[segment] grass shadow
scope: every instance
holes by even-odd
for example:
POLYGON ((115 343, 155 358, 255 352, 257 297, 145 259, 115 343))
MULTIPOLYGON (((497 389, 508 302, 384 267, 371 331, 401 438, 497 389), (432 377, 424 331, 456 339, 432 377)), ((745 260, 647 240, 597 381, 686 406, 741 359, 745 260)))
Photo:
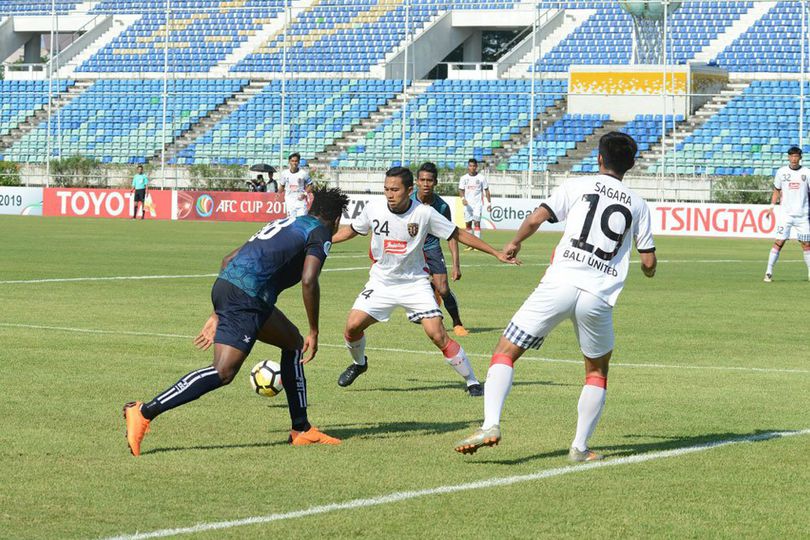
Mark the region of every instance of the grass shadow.
MULTIPOLYGON (((606 459, 631 456, 660 451, 672 450, 729 441, 750 439, 754 442, 778 438, 773 433, 781 430, 755 430, 750 433, 743 433, 723 432, 692 436, 667 436, 644 434, 627 434, 624 438, 648 439, 635 441, 630 443, 595 447, 594 450, 605 455, 606 459), (650 442, 649 439, 658 439, 650 442)), ((481 460, 475 462, 485 464, 516 465, 542 459, 567 456, 568 448, 564 449, 549 451, 513 459, 495 460, 481 460)))
MULTIPOLYGON (((353 386, 345 391, 362 393, 375 392, 418 392, 433 391, 447 389, 456 389, 465 394, 466 394, 466 389, 463 383, 459 382, 436 383, 432 384, 422 380, 416 379, 406 379, 407 382, 415 384, 410 386, 396 387, 375 387, 365 388, 361 387, 357 388, 353 386)), ((582 386, 579 384, 574 384, 558 383, 550 381, 520 381, 514 383, 513 386, 582 386)))
MULTIPOLYGON (((376 439, 399 438, 404 434, 409 434, 420 437, 448 433, 461 430, 474 425, 477 420, 470 419, 465 421, 443 422, 391 422, 356 424, 341 424, 331 425, 324 431, 331 435, 344 440, 367 437, 376 439)), ((286 432, 278 432, 279 439, 271 442, 252 442, 223 444, 160 447, 142 451, 141 456, 171 452, 202 451, 259 448, 269 448, 288 445, 286 432)), ((270 436, 275 436, 276 432, 271 432, 270 436)))

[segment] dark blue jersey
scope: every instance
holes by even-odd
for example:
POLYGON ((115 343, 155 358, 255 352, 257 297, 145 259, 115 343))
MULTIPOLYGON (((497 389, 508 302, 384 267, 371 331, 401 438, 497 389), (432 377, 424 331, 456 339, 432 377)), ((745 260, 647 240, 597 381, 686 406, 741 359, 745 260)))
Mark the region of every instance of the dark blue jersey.
MULTIPOLYGON (((431 206, 448 220, 452 222, 451 214, 449 206, 442 198, 434 193, 433 196, 433 200, 430 206, 431 206)), ((433 250, 441 248, 440 240, 435 236, 428 234, 424 244, 423 251, 433 250)), ((415 191, 410 198, 420 204, 423 204, 418 198, 415 191)))
POLYGON ((270 222, 243 245, 234 257, 220 273, 219 277, 228 281, 249 295, 259 299, 269 306, 273 306, 279 294, 284 290, 300 282, 306 255, 317 256, 323 263, 331 246, 331 230, 313 216, 303 216, 295 218, 288 218, 270 222))

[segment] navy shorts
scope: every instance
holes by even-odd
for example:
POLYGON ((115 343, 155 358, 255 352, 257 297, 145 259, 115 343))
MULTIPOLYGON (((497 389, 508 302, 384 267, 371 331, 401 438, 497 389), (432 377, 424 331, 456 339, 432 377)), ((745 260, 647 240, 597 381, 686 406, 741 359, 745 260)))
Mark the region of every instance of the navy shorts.
POLYGON ((440 249, 434 249, 426 250, 424 254, 427 266, 431 275, 440 274, 448 274, 447 269, 442 250, 440 249))
POLYGON ((226 280, 218 278, 213 285, 211 294, 214 310, 218 317, 218 324, 214 340, 217 343, 231 346, 249 354, 256 340, 260 330, 270 316, 274 308, 249 295, 242 290, 226 280))

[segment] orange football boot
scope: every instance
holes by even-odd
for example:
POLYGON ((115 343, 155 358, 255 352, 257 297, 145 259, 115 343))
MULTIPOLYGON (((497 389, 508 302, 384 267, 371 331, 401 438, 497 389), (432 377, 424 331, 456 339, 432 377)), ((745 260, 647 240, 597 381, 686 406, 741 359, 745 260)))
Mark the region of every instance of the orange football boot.
POLYGON ((140 409, 142 404, 140 401, 126 403, 123 410, 126 427, 126 438, 132 455, 136 457, 140 455, 140 445, 145 435, 149 430, 150 421, 143 416, 140 409))
POLYGON ((314 444, 337 445, 341 445, 341 440, 327 435, 319 431, 316 427, 312 426, 309 430, 303 432, 291 430, 290 435, 290 443, 295 446, 298 446, 314 444))
POLYGON ((463 325, 458 325, 454 326, 453 331, 456 336, 463 337, 468 336, 469 332, 463 325))

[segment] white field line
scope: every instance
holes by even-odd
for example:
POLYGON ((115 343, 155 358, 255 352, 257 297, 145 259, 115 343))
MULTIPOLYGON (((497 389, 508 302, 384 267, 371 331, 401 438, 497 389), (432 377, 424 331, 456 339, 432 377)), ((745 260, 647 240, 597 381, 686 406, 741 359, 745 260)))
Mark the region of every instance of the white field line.
POLYGON ((804 436, 810 434, 810 429, 794 431, 771 432, 673 449, 544 470, 529 474, 490 478, 468 483, 441 486, 421 490, 396 492, 384 495, 316 506, 289 512, 269 514, 228 521, 200 523, 193 526, 166 529, 116 536, 107 540, 139 540, 191 534, 280 521, 334 512, 385 505, 419 498, 513 485, 598 469, 646 462, 696 453, 732 445, 796 436, 804 436))
MULTIPOLYGON (((0 328, 15 328, 89 334, 165 338, 192 340, 194 336, 181 334, 112 330, 90 329, 82 328, 0 322, 0 328)), ((686 365, 668 364, 611 362, 612 366, 635 368, 693 370, 731 371, 746 372, 810 374, 810 370, 783 368, 770 368, 726 366, 686 365)), ((368 351, 373 351, 419 355, 434 356, 439 353, 435 350, 417 350, 396 348, 374 347, 366 347, 368 351)), ((572 364, 582 366, 582 360, 545 358, 528 355, 521 357, 521 360, 538 361, 550 363, 572 364)), ((328 348, 345 349, 345 344, 318 343, 320 348, 328 348)), ((468 357, 490 358, 490 354, 473 353, 467 352, 468 357)))
MULTIPOLYGON (((155 280, 168 279, 188 279, 217 277, 216 273, 200 274, 160 275, 87 277, 57 278, 50 278, 26 280, 8 280, 0 281, 0 285, 80 282, 113 281, 155 280)), ((681 264, 686 263, 709 264, 723 264, 758 263, 762 261, 736 259, 694 260, 665 260, 658 260, 658 264, 681 264)), ((368 271, 369 265, 357 267, 333 268, 325 268, 322 272, 368 271)), ((461 268, 500 267, 509 267, 510 265, 494 263, 487 264, 464 264, 461 268)), ((547 267, 549 263, 525 263, 521 266, 532 267, 547 267)), ((793 263, 804 262, 803 260, 780 259, 780 263, 793 263)), ((631 261, 632 265, 639 261, 631 261)))

